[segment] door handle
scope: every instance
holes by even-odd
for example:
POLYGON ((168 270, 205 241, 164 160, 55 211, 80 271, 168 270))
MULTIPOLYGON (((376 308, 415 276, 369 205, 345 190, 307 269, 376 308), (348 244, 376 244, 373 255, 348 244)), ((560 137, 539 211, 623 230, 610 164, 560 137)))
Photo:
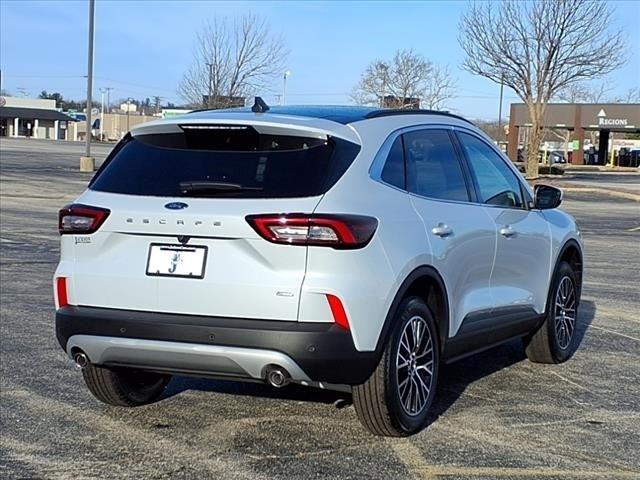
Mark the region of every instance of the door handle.
POLYGON ((508 238, 514 236, 516 233, 516 231, 511 227, 507 225, 499 229, 499 233, 504 236, 508 238))
POLYGON ((446 237, 452 234, 453 234, 453 230, 448 226, 446 224, 440 223, 438 225, 432 228, 432 233, 437 236, 442 237, 446 237))

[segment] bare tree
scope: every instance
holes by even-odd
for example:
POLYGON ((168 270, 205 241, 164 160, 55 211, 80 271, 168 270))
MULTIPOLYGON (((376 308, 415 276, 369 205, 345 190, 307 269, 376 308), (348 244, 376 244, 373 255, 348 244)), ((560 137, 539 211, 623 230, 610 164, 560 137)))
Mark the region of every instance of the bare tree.
POLYGON ((448 67, 442 67, 437 65, 433 65, 430 77, 425 89, 423 103, 426 108, 436 110, 440 110, 444 109, 447 101, 455 97, 457 86, 457 82, 451 75, 448 67))
POLYGON ((557 99, 568 103, 583 103, 587 102, 592 103, 598 103, 604 101, 606 95, 612 90, 604 82, 594 85, 590 85, 583 83, 574 83, 569 85, 558 92, 557 99))
POLYGON ((477 119, 472 122, 496 142, 501 142, 505 141, 505 125, 500 125, 498 121, 489 121, 481 119, 477 119))
POLYGON ((602 76, 621 66, 625 60, 625 45, 621 31, 611 31, 609 25, 612 12, 609 5, 599 0, 540 0, 533 2, 523 2, 515 0, 502 0, 498 2, 473 3, 462 16, 460 22, 460 43, 466 54, 464 68, 470 72, 490 79, 497 83, 503 82, 517 94, 527 106, 532 126, 527 149, 526 173, 528 178, 536 178, 538 174, 538 152, 543 134, 542 127, 547 102, 562 90, 572 84, 602 76))
POLYGON ((396 108, 410 108, 416 106, 416 100, 429 108, 443 108, 446 100, 452 98, 455 92, 455 82, 447 68, 437 66, 412 50, 398 50, 391 60, 376 60, 369 64, 351 95, 353 101, 358 104, 371 104, 396 108))
POLYGON ((384 97, 389 93, 388 87, 390 71, 390 67, 389 62, 379 60, 375 60, 367 66, 365 71, 361 76, 360 81, 353 91, 351 95, 352 100, 357 104, 369 104, 373 105, 378 104, 382 106, 384 101, 384 97))
POLYGON ((573 83, 568 85, 559 91, 556 97, 559 100, 571 103, 579 103, 583 102, 590 103, 599 103, 606 102, 609 95, 612 90, 611 85, 605 82, 590 84, 581 82, 579 83, 573 83))
POLYGON ((627 90, 624 94, 617 97, 612 101, 615 103, 640 103, 640 87, 635 87, 627 90))
POLYGON ((201 30, 197 33, 193 64, 184 75, 178 89, 179 94, 187 104, 193 107, 204 106, 203 96, 212 95, 207 106, 216 108, 228 106, 234 97, 244 97, 265 89, 274 78, 283 72, 288 53, 281 38, 272 34, 266 20, 253 14, 249 14, 231 19, 215 17, 204 24, 201 30))
MULTIPOLYGON (((594 84, 590 84, 582 82, 571 84, 559 91, 557 95, 557 99, 571 103, 603 103, 609 101, 609 95, 612 90, 611 84, 604 82, 594 84)), ((568 143, 571 138, 571 132, 567 131, 560 134, 555 130, 551 130, 553 134, 564 141, 565 147, 565 157, 568 150, 568 143)), ((599 134, 598 130, 590 130, 589 135, 591 145, 595 145, 599 134)))

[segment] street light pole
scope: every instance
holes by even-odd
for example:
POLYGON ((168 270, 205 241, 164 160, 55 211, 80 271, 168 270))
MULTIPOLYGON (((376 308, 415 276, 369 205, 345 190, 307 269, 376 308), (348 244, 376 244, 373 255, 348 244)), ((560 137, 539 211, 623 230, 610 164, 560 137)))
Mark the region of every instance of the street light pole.
POLYGON ((282 105, 285 105, 286 99, 286 92, 287 78, 290 74, 291 72, 288 70, 284 72, 283 79, 283 84, 282 105))
POLYGON ((503 96, 504 82, 504 78, 505 77, 501 76, 500 93, 499 108, 498 129, 498 135, 502 136, 502 116, 503 96))
POLYGON ((91 154, 91 120, 92 98, 93 68, 94 25, 95 9, 95 0, 89 0, 89 27, 88 50, 87 92, 86 113, 86 147, 85 156, 80 158, 80 171, 93 171, 95 168, 95 161, 91 154))
POLYGON ((102 88, 100 88, 101 98, 101 108, 100 129, 100 141, 104 140, 103 139, 103 134, 104 114, 104 97, 106 89, 102 88))

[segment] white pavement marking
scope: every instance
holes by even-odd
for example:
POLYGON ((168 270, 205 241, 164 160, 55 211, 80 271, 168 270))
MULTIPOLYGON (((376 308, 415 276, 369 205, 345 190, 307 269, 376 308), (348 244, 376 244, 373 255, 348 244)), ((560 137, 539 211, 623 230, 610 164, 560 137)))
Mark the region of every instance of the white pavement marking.
POLYGON ((609 333, 623 337, 640 342, 640 338, 638 338, 631 336, 618 332, 601 327, 593 325, 590 325, 589 329, 590 328, 601 330, 609 333))
POLYGON ((485 478, 518 477, 550 478, 607 479, 639 479, 640 471, 615 469, 597 470, 560 469, 551 467, 471 467, 448 465, 431 465, 425 460, 424 455, 410 440, 406 439, 386 439, 387 443, 406 467, 411 478, 425 480, 432 480, 442 477, 454 476, 464 478, 480 477, 485 478))

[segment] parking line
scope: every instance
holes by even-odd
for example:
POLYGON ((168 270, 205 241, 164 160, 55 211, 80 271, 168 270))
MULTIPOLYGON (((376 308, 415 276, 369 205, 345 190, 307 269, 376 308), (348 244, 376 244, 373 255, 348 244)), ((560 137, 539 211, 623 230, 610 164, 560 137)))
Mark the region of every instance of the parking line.
POLYGON ((423 452, 414 445, 410 440, 406 439, 387 439, 386 441, 407 469, 410 476, 417 479, 431 480, 436 478, 433 471, 433 467, 426 462, 423 452))
POLYGON ((633 340, 640 342, 640 338, 633 337, 625 334, 594 325, 590 325, 589 328, 592 329, 596 329, 600 330, 616 335, 633 340))
POLYGON ((160 452, 185 464, 193 464, 207 470, 207 474, 211 477, 225 478, 227 474, 233 474, 234 478, 241 478, 249 480, 266 479, 267 477, 251 470, 248 466, 232 459, 228 460, 220 456, 211 457, 203 456, 190 446, 174 441, 167 437, 148 431, 141 427, 131 426, 125 422, 112 418, 107 414, 102 414, 51 398, 42 396, 24 386, 11 383, 3 388, 3 396, 19 403, 34 414, 27 418, 36 418, 46 415, 57 420, 72 421, 79 425, 85 424, 89 427, 89 431, 100 432, 126 439, 131 443, 127 446, 137 453, 160 452))
POLYGON ((577 470, 573 469, 569 470, 550 467, 471 467, 448 465, 431 465, 425 460, 423 452, 408 439, 387 439, 387 443, 406 467, 410 476, 415 479, 434 480, 440 477, 457 476, 467 478, 478 477, 487 478, 510 477, 559 478, 574 478, 585 479, 596 478, 609 479, 613 478, 622 479, 637 479, 640 471, 634 470, 609 469, 605 470, 577 470))
POLYGON ((613 478, 620 479, 637 479, 640 471, 636 470, 575 470, 559 469, 551 467, 526 467, 522 468, 514 467, 475 467, 439 466, 437 467, 430 467, 431 478, 443 476, 457 476, 467 478, 475 477, 488 478, 516 477, 551 478, 577 478, 581 479, 590 478, 600 478, 609 480, 613 478))
POLYGON ((632 232, 640 231, 640 226, 635 226, 637 227, 633 227, 627 230, 627 231, 632 232))

